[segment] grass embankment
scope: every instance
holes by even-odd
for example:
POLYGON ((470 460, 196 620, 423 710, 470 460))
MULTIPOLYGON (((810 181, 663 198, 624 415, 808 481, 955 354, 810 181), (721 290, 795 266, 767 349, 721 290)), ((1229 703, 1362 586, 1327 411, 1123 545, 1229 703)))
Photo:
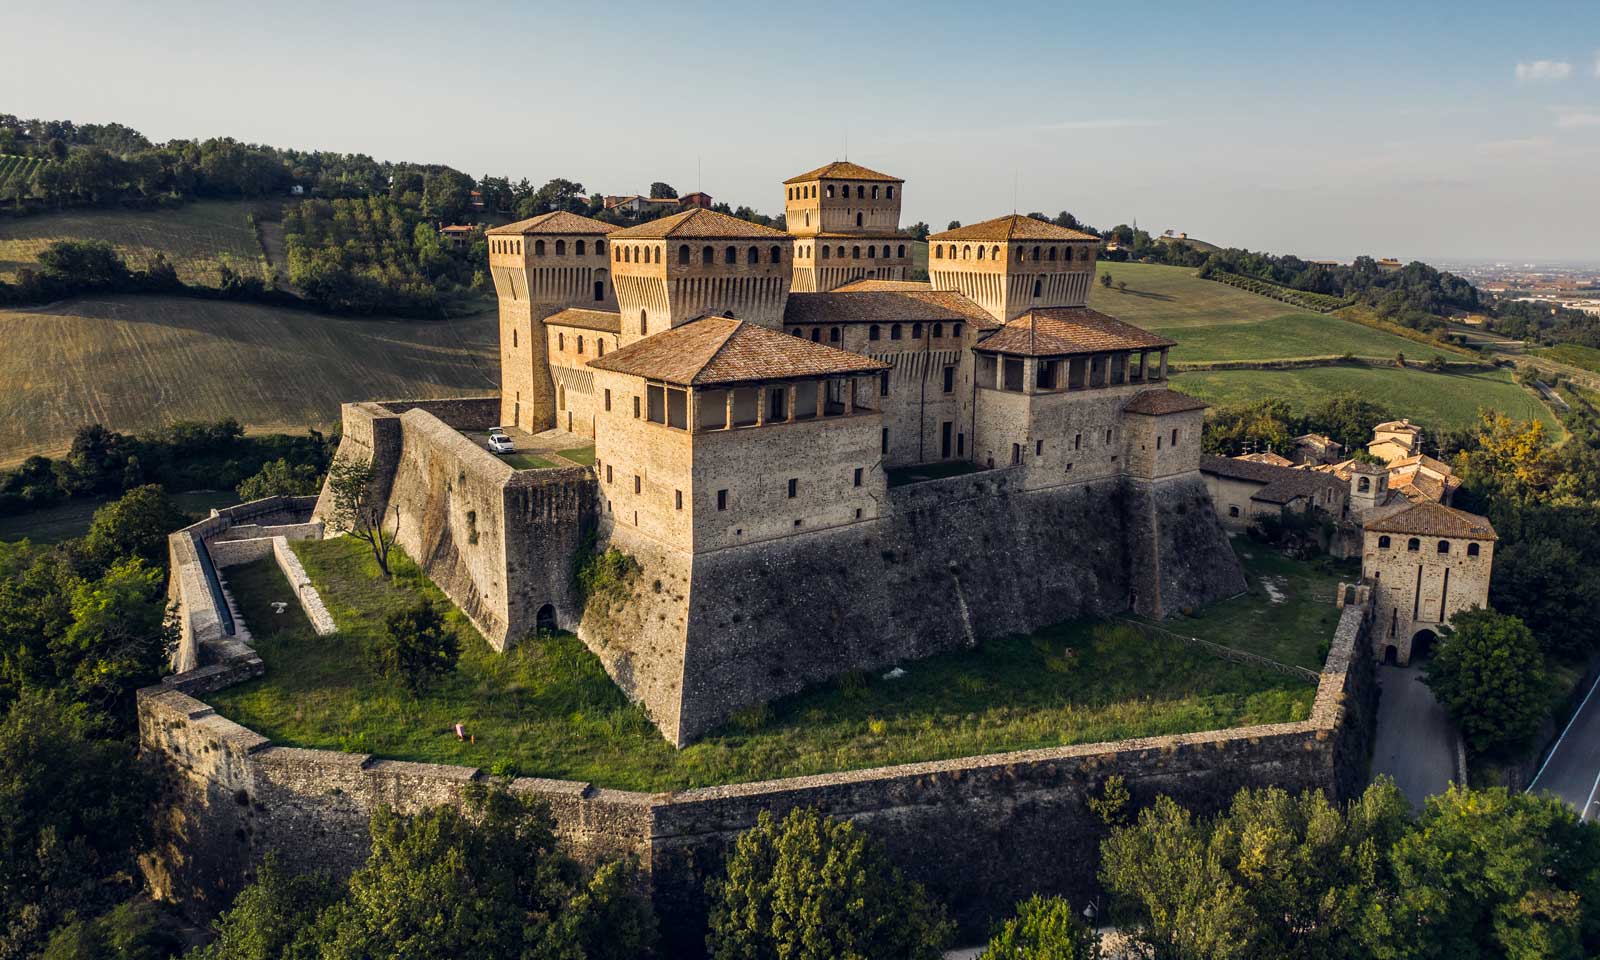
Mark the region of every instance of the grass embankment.
MULTIPOLYGON (((87 498, 15 516, 0 516, 0 541, 30 540, 36 543, 55 543, 84 535, 88 531, 94 512, 115 498, 87 498)), ((196 520, 209 516, 210 509, 235 505, 239 500, 234 491, 192 491, 169 495, 178 509, 196 520)))
POLYGON ((1281 370, 1230 370, 1191 372, 1174 375, 1172 386, 1214 404, 1245 403, 1268 397, 1281 397, 1302 411, 1338 393, 1352 391, 1376 401, 1435 430, 1475 427, 1480 407, 1497 409, 1519 420, 1541 419, 1555 436, 1564 434, 1555 416, 1535 396, 1514 382, 1509 372, 1501 369, 1467 372, 1435 373, 1417 369, 1330 366, 1281 370))
POLYGON ((1567 343, 1528 351, 1531 355, 1570 365, 1591 372, 1600 373, 1600 349, 1567 343))
POLYGON ((1146 264, 1104 262, 1098 271, 1128 285, 1126 292, 1093 284, 1090 307, 1178 341, 1169 358, 1174 363, 1352 356, 1391 359, 1399 352, 1419 363, 1436 353, 1448 359, 1460 359, 1456 354, 1440 349, 1436 351, 1394 334, 1330 315, 1309 311, 1221 283, 1199 279, 1190 268, 1146 264))
POLYGON ((1359 564, 1324 557, 1307 563, 1291 559, 1274 549, 1240 537, 1232 542, 1245 572, 1249 593, 1214 603, 1187 617, 1180 616, 1158 625, 1164 629, 1250 652, 1292 665, 1320 671, 1339 618, 1335 595, 1339 581, 1351 582, 1359 577, 1359 564))
POLYGON ((459 670, 423 698, 413 698, 371 673, 361 652, 388 611, 420 594, 443 599, 406 558, 398 557, 394 582, 382 580, 362 543, 340 539, 296 544, 296 550, 340 627, 339 635, 319 640, 292 604, 283 616, 271 613, 270 601, 293 599, 271 560, 230 569, 228 579, 268 669, 264 677, 207 697, 220 712, 283 744, 375 753, 387 757, 478 766, 493 772, 586 780, 621 789, 665 790, 1011 750, 1304 719, 1314 695, 1313 685, 1268 671, 1215 659, 1180 643, 1146 639, 1126 625, 1077 623, 906 664, 906 676, 893 680, 856 674, 753 711, 684 750, 674 750, 655 731, 640 708, 628 703, 580 641, 565 634, 528 642, 506 654, 495 654, 456 610, 447 619, 463 640, 459 670), (451 731, 460 721, 477 742, 459 742, 451 731))
POLYGON ((223 263, 242 275, 269 279, 271 272, 249 217, 256 208, 255 203, 213 200, 192 202, 175 208, 155 210, 78 210, 0 221, 0 278, 12 279, 21 268, 36 265, 38 254, 57 240, 103 240, 115 246, 131 269, 146 269, 158 253, 164 254, 184 283, 215 286, 220 282, 219 265, 223 263))
POLYGON ((492 393, 498 383, 497 321, 493 313, 437 323, 344 319, 261 305, 169 297, 120 296, 75 300, 32 310, 0 310, 0 454, 0 467, 32 455, 64 452, 77 428, 95 422, 120 431, 149 431, 176 421, 234 417, 253 431, 282 432, 338 428, 340 403, 362 398, 425 398, 492 393))

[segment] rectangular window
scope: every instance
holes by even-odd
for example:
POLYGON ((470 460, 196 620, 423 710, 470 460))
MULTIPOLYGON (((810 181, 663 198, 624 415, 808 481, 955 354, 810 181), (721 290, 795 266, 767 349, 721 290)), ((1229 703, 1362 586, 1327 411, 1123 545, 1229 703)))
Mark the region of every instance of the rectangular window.
POLYGON ((888 428, 883 428, 881 432, 881 453, 886 454, 888 453, 889 445, 889 433, 888 428))
POLYGON ((722 511, 726 510, 728 499, 728 489, 717 490, 716 498, 717 510, 722 511))
POLYGON ((1042 448, 1043 442, 1041 438, 1036 441, 1036 451, 1035 449, 1036 456, 1042 455, 1042 448))
POLYGON ((640 408, 641 404, 640 398, 637 395, 633 397, 633 418, 639 418, 641 414, 640 408))
POLYGON ((890 378, 890 371, 885 371, 880 374, 879 385, 879 396, 887 396, 889 392, 890 378))
POLYGON ((605 470, 606 482, 609 484, 613 482, 613 472, 611 464, 606 464, 605 470))
POLYGON ((663 424, 667 422, 666 399, 666 391, 663 386, 650 383, 647 387, 647 419, 652 422, 663 424))
POLYGON ((683 495, 681 490, 675 490, 675 508, 681 511, 683 508, 683 495))
POLYGON ((787 483, 787 496, 794 499, 797 495, 797 490, 798 482, 797 478, 790 478, 787 483))
POLYGON ((612 408, 611 393, 610 389, 604 389, 604 407, 605 411, 610 412, 612 408))
POLYGON ((1171 430, 1170 445, 1175 446, 1178 442, 1178 430, 1175 428, 1171 430))
POLYGON ((1011 462, 1014 466, 1020 464, 1022 461, 1021 445, 1014 443, 1013 445, 1011 462))
POLYGON ((1076 450, 1081 449, 1081 445, 1082 433, 1075 434, 1073 445, 1073 449, 1076 450))
POLYGON ((952 393, 954 390, 956 366, 945 366, 943 370, 943 393, 952 393))
POLYGON ((642 479, 640 475, 634 474, 634 491, 636 495, 642 492, 642 479))
POLYGON ((853 486, 858 487, 862 486, 864 472, 863 468, 858 467, 854 469, 853 476, 853 486))
POLYGON ((945 420, 941 425, 941 459, 949 459, 951 456, 953 423, 945 420))
POLYGON ((1105 432, 1105 443, 1109 445, 1112 441, 1112 430, 1108 428, 1105 432))
POLYGON ((964 456, 964 432, 957 434, 957 458, 964 456))

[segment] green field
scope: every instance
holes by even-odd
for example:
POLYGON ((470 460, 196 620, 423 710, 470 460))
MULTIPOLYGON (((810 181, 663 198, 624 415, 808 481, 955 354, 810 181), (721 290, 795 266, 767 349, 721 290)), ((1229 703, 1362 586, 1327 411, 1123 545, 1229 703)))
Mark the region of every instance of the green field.
MULTIPOLYGON (((36 543, 54 543, 81 536, 86 533, 96 510, 114 498, 92 498, 72 501, 59 505, 14 516, 0 516, 0 541, 30 540, 36 543)), ((240 501, 234 491, 194 491, 170 495, 179 510, 197 520, 208 517, 211 509, 230 506, 240 501)))
POLYGON ((1499 369, 1468 373, 1434 373, 1414 369, 1329 366, 1286 370, 1234 370, 1181 373, 1172 378, 1173 387, 1215 404, 1248 402, 1266 397, 1282 397, 1302 411, 1336 393, 1354 391, 1435 430, 1474 427, 1480 406, 1500 410, 1519 420, 1542 419, 1556 436, 1562 432, 1558 420, 1534 395, 1515 383, 1507 371, 1499 369))
POLYGON ((1565 343, 1546 348, 1541 348, 1529 351, 1532 355, 1566 364, 1600 374, 1600 350, 1576 344, 1565 343))
POLYGON ((32 178, 48 161, 42 159, 10 155, 0 155, 0 201, 9 200, 29 196, 32 192, 32 178))
POLYGON ((0 466, 14 464, 29 455, 62 453, 79 426, 96 422, 124 432, 148 430, 179 420, 214 419, 231 415, 256 432, 300 432, 308 427, 337 428, 341 402, 364 399, 421 398, 494 393, 498 380, 497 321, 493 312, 441 323, 342 319, 291 309, 185 298, 112 296, 69 301, 39 309, 0 311, 0 395, 0 466))
POLYGON ((238 273, 268 278, 270 272, 247 217, 255 207, 252 203, 225 201, 198 201, 172 209, 148 211, 122 210, 82 210, 0 220, 0 279, 13 279, 19 269, 36 264, 38 254, 54 241, 100 239, 115 245, 131 269, 145 269, 158 252, 163 253, 185 283, 215 286, 219 281, 219 264, 225 262, 238 273))
POLYGON ((387 612, 419 595, 443 598, 397 550, 394 582, 383 581, 364 544, 344 538, 294 545, 339 626, 336 637, 317 638, 293 602, 282 615, 271 613, 271 601, 292 601, 288 585, 271 559, 230 569, 226 577, 267 668, 264 677, 207 696, 219 712, 283 744, 374 753, 378 756, 478 766, 493 772, 585 780, 625 789, 664 790, 994 752, 1305 719, 1315 693, 1313 683, 1216 658, 1174 640, 1150 639, 1122 623, 1072 623, 906 664, 903 678, 855 674, 741 716, 683 751, 668 746, 636 705, 629 704, 580 641, 564 634, 526 642, 505 655, 495 654, 454 609, 448 618, 463 643, 458 671, 418 699, 371 673, 362 652, 387 612), (459 721, 476 742, 461 742, 452 732, 459 721))
POLYGON ((1452 360, 1458 357, 1400 337, 1331 316, 1307 311, 1221 283, 1198 279, 1191 268, 1110 262, 1100 264, 1100 271, 1128 284, 1126 293, 1094 284, 1089 302, 1092 308, 1179 341, 1171 353, 1172 363, 1343 356, 1392 358, 1399 352, 1418 362, 1438 353, 1452 360))

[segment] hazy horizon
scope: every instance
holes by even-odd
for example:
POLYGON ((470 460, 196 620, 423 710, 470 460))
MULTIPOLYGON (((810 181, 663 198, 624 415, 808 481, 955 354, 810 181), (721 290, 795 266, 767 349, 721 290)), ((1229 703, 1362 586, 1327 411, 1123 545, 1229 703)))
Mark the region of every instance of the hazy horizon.
POLYGON ((1592 261, 1600 257, 1600 4, 1531 3, 1507 14, 1440 3, 1341 6, 1335 18, 1258 2, 1185 9, 1135 4, 1109 9, 1024 3, 984 8, 929 3, 908 19, 822 2, 791 11, 730 5, 577 7, 491 3, 463 16, 409 4, 280 5, 269 12, 235 5, 168 4, 163 14, 87 0, 12 12, 21 46, 0 69, 0 112, 79 122, 122 122, 157 140, 227 136, 276 146, 369 154, 382 160, 445 163, 476 176, 567 177, 603 193, 643 192, 656 179, 770 213, 782 212, 782 179, 845 155, 907 180, 903 223, 972 222, 1005 213, 1067 209, 1099 228, 1135 220, 1154 234, 1170 228, 1213 243, 1326 259, 1366 254, 1428 260, 1592 261))

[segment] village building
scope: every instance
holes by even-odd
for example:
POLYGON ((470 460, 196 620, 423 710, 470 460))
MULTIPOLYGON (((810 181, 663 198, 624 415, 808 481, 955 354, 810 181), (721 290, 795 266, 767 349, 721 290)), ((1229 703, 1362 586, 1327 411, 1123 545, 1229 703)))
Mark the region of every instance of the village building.
POLYGON ((1283 519, 1292 514, 1307 515, 1317 510, 1336 523, 1346 518, 1351 498, 1349 485, 1335 476, 1297 468, 1287 463, 1272 463, 1248 456, 1233 458, 1202 455, 1200 469, 1212 498, 1219 520, 1226 529, 1244 531, 1268 518, 1283 519))
POLYGON ((1487 607, 1496 532, 1486 518, 1433 502, 1405 503, 1386 508, 1365 520, 1363 528, 1362 580, 1374 596, 1375 654, 1386 661, 1405 665, 1426 655, 1454 614, 1475 607, 1487 607))
POLYGON ((1322 434, 1310 433, 1293 438, 1293 462, 1297 464, 1316 465, 1336 463, 1344 459, 1343 452, 1343 445, 1322 434))

